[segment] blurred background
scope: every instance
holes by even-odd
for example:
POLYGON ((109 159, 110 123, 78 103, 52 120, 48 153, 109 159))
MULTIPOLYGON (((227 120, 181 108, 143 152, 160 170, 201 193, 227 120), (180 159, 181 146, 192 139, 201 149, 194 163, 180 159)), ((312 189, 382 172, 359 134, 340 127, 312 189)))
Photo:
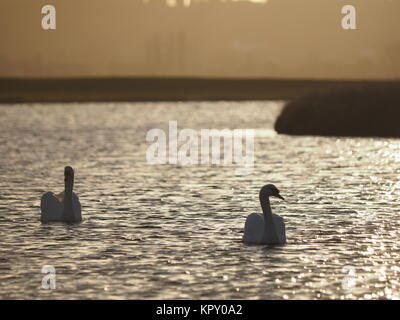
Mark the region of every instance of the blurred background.
POLYGON ((317 79, 397 79, 400 75, 400 40, 397 33, 400 2, 389 0, 354 0, 350 1, 312 0, 240 0, 85 0, 53 1, 2 0, 0 4, 0 77, 59 77, 191 77, 317 79), (41 28, 42 7, 49 4, 54 5, 57 11, 57 29, 46 31, 41 28), (357 9, 357 30, 345 30, 341 27, 342 7, 350 3, 357 9))

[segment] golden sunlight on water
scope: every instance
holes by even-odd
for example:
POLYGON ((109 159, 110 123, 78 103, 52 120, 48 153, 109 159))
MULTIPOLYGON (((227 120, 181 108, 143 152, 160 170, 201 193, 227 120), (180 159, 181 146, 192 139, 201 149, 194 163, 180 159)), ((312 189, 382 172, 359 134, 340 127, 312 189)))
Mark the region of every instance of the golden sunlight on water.
POLYGON ((0 113, 0 231, 2 242, 0 250, 0 298, 72 298, 175 299, 398 299, 400 290, 400 255, 399 160, 400 144, 397 139, 302 137, 276 135, 272 129, 274 121, 281 108, 282 102, 188 102, 184 103, 122 103, 1 105, 0 113), (153 128, 167 129, 169 120, 176 120, 180 129, 225 128, 255 128, 255 172, 244 176, 236 176, 231 166, 148 165, 146 161, 146 133, 153 128), (272 210, 285 218, 288 243, 283 246, 246 246, 241 243, 246 215, 261 211, 258 200, 259 187, 267 183, 275 183, 287 201, 272 201, 272 210), (75 168, 75 189, 81 200, 84 220, 80 225, 42 225, 39 221, 39 203, 41 195, 47 191, 61 191, 63 184, 63 167, 68 164, 75 168), (57 271, 57 290, 41 290, 42 265, 54 265, 57 271))

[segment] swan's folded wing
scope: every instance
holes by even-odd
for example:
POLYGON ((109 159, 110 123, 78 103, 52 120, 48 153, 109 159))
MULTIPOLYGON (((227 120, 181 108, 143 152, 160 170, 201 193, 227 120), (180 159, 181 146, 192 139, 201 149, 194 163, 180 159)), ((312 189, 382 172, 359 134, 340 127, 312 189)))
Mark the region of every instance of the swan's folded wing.
POLYGON ((284 220, 281 216, 273 214, 273 216, 275 223, 275 227, 277 228, 277 232, 279 240, 279 243, 283 243, 282 244, 286 243, 286 232, 284 220))
POLYGON ((59 220, 62 212, 61 204, 58 200, 56 196, 51 192, 47 192, 42 196, 41 201, 41 222, 57 221, 59 220))
POLYGON ((248 216, 246 220, 245 225, 243 239, 242 239, 244 243, 251 244, 258 244, 262 242, 262 240, 264 232, 264 220, 262 216, 258 214, 254 213, 248 216))
POLYGON ((77 221, 82 221, 81 212, 81 205, 78 197, 73 191, 72 200, 73 206, 73 210, 76 222, 77 221))

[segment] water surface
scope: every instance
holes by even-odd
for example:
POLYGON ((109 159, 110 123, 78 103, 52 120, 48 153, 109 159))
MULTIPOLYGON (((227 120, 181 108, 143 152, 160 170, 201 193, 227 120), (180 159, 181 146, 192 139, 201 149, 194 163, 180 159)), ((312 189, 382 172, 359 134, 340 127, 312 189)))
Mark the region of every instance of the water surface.
POLYGON ((31 104, 0 106, 0 298, 105 299, 294 299, 398 298, 400 291, 400 230, 398 198, 400 193, 400 142, 396 139, 301 137, 268 134, 281 107, 282 102, 186 102, 176 103, 31 104), (153 128, 167 129, 169 120, 177 120, 179 129, 226 128, 256 128, 255 146, 256 156, 255 169, 251 175, 237 176, 231 166, 204 166, 148 165, 146 161, 146 132, 153 128), (285 218, 288 242, 285 246, 246 246, 241 243, 244 222, 247 215, 261 210, 258 202, 258 189, 267 182, 276 184, 287 201, 272 201, 273 210, 285 218), (75 189, 82 203, 84 221, 80 225, 42 224, 38 221, 40 198, 45 191, 63 191, 63 169, 66 164, 75 167, 75 189), (57 289, 49 291, 41 288, 42 265, 53 265, 56 269, 57 289), (350 281, 346 282, 346 270, 353 270, 350 281))

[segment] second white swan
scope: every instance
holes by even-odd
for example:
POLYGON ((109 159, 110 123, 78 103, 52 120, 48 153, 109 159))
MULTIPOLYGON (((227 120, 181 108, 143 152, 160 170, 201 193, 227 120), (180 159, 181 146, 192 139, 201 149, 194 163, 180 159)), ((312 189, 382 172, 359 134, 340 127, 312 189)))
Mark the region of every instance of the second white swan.
POLYGON ((279 191, 274 185, 269 184, 262 187, 259 194, 260 203, 263 211, 263 215, 255 213, 249 215, 246 220, 244 229, 243 242, 247 244, 286 244, 286 239, 285 224, 283 218, 277 215, 272 213, 269 197, 271 196, 280 198, 280 199, 284 200, 279 191))

